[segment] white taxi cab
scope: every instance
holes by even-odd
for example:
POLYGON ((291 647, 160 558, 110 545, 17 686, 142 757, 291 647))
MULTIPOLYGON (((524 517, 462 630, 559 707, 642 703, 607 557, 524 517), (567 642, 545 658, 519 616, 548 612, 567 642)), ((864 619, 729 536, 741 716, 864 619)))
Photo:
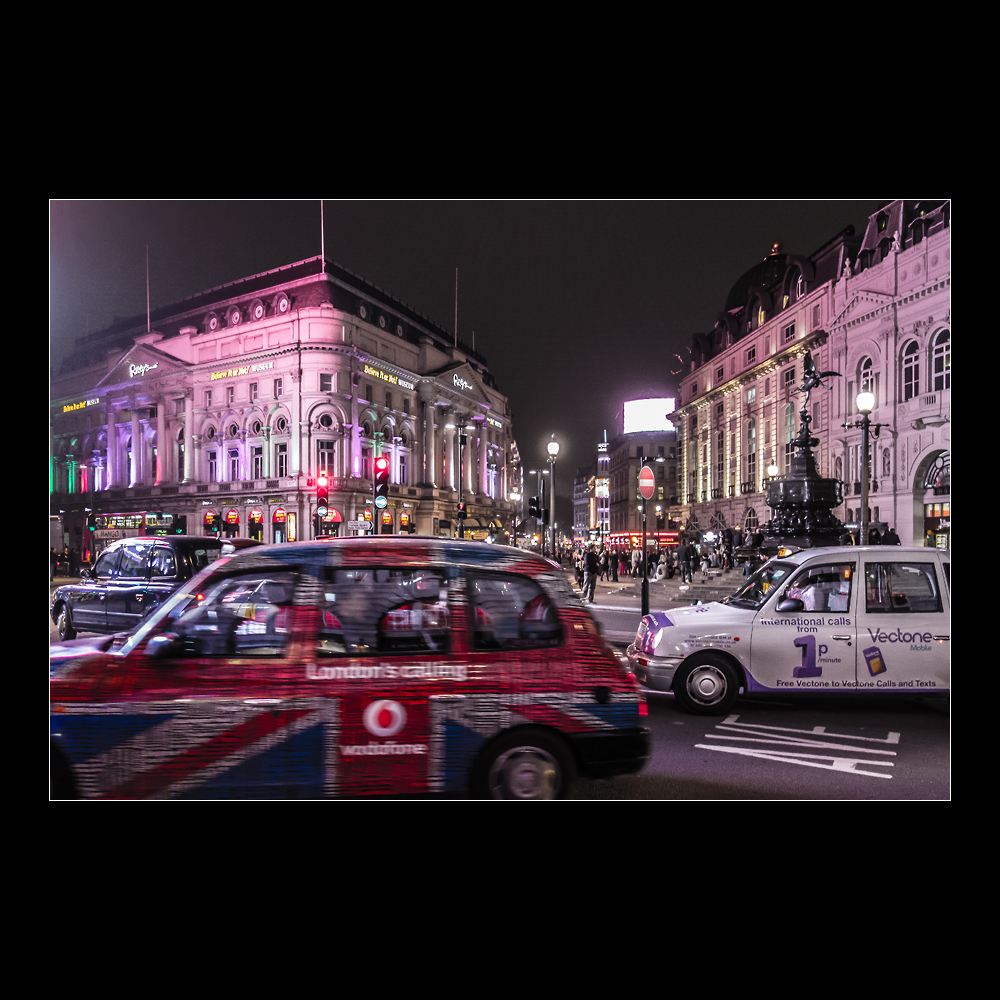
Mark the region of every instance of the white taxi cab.
POLYGON ((808 548, 767 562, 733 595, 720 602, 645 615, 626 654, 637 679, 649 689, 673 692, 679 704, 690 713, 709 715, 727 713, 740 692, 946 692, 950 691, 950 551, 892 546, 808 548))

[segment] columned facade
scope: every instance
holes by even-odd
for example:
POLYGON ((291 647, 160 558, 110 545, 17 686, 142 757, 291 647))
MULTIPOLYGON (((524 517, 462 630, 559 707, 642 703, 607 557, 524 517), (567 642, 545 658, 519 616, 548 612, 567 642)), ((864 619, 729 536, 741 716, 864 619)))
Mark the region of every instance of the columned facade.
POLYGON ((513 507, 504 491, 504 470, 516 453, 508 407, 482 357, 394 299, 333 263, 316 258, 197 295, 152 313, 153 332, 126 326, 83 338, 52 384, 52 514, 63 517, 66 544, 85 552, 111 540, 86 530, 88 514, 164 512, 191 534, 241 535, 272 543, 347 532, 346 521, 377 519, 381 533, 456 534, 458 487, 471 512, 464 534, 483 538, 491 525, 509 526, 513 507), (377 515, 372 505, 373 459, 379 454, 390 456, 392 484, 389 507, 377 515), (330 478, 330 516, 323 522, 314 519, 316 477, 321 471, 330 478), (467 437, 459 456, 459 431, 467 437))
POLYGON ((713 330, 694 336, 689 365, 680 378, 681 400, 673 418, 678 429, 678 466, 668 517, 692 531, 708 532, 722 526, 752 531, 772 516, 764 501, 771 468, 784 476, 791 461, 790 443, 797 433, 804 359, 808 350, 818 371, 837 372, 810 396, 811 433, 820 441, 814 452, 819 475, 843 481, 844 504, 832 512, 848 526, 861 523, 861 472, 867 459, 870 475, 869 520, 885 528, 894 528, 903 545, 950 546, 950 202, 893 202, 881 206, 858 237, 851 226, 807 258, 773 252, 736 282, 713 330), (858 422, 855 398, 864 389, 876 396, 871 421, 883 425, 863 457, 858 422))

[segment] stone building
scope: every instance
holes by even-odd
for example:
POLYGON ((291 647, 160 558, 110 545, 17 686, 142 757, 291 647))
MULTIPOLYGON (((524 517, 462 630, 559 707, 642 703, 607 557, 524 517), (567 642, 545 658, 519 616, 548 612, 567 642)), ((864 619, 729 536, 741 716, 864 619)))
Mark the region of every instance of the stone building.
POLYGON ((464 534, 482 537, 497 526, 510 527, 512 506, 507 498, 521 477, 509 406, 482 356, 403 303, 343 267, 317 257, 202 292, 137 319, 80 338, 51 383, 51 516, 60 518, 65 544, 85 552, 117 535, 143 531, 142 515, 166 530, 254 537, 268 543, 346 532, 348 521, 376 520, 381 531, 454 535, 458 499, 469 505, 464 534), (379 455, 390 456, 392 484, 388 508, 376 513, 372 505, 372 462, 379 455), (314 517, 316 477, 328 476, 330 513, 323 521, 314 517), (101 531, 86 531, 90 515, 98 517, 101 531), (113 527, 109 515, 122 515, 113 527))
POLYGON ((820 442, 814 453, 820 475, 844 482, 844 504, 833 512, 846 525, 860 522, 862 450, 855 399, 865 389, 876 396, 870 422, 882 425, 869 446, 870 520, 895 529, 904 545, 950 545, 950 201, 889 201, 874 213, 860 237, 851 226, 806 257, 784 254, 778 247, 736 281, 711 331, 694 335, 688 368, 680 377, 681 398, 674 417, 679 433, 677 478, 668 517, 702 533, 721 527, 752 529, 771 517, 764 501, 768 477, 786 473, 798 424, 803 357, 808 350, 819 370, 839 372, 811 394, 811 431, 820 442))

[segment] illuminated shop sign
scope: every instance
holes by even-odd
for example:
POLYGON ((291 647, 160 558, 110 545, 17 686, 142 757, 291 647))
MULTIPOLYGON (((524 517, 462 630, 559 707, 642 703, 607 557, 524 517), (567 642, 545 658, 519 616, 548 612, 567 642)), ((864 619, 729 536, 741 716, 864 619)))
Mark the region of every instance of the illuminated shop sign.
POLYGON ((213 380, 236 377, 274 368, 274 362, 270 361, 211 373, 210 380, 213 380))
POLYGON ((457 374, 453 376, 453 383, 455 386, 465 390, 471 390, 475 387, 461 378, 457 374))
POLYGON ((409 390, 415 389, 413 383, 388 373, 365 364, 363 367, 364 374, 374 377, 409 390))
POLYGON ((158 364, 148 365, 129 365, 129 374, 130 378, 142 377, 146 375, 149 371, 158 367, 158 364))
POLYGON ((99 398, 94 398, 72 404, 63 405, 63 412, 65 413, 77 410, 82 409, 88 406, 99 404, 99 398))
POLYGON ((502 423, 498 420, 487 415, 486 419, 489 424, 497 428, 502 429, 502 423))

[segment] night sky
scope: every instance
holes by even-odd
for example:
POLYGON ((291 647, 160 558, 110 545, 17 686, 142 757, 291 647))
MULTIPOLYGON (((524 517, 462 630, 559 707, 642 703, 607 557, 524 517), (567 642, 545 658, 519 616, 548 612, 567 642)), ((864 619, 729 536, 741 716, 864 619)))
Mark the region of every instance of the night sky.
MULTIPOLYGON (((882 199, 851 201, 323 201, 326 256, 380 287, 450 333, 454 333, 456 267, 458 271, 458 337, 487 358, 500 390, 510 398, 516 439, 526 471, 545 461, 545 444, 553 433, 562 446, 556 471, 559 524, 571 523, 572 478, 576 468, 593 460, 597 442, 616 433, 624 400, 646 396, 677 396, 675 351, 685 355, 693 334, 711 329, 732 285, 779 241, 783 252, 807 256, 852 223, 859 236, 882 199)), ((50 201, 50 333, 53 370, 76 337, 109 326, 116 317, 146 316, 146 245, 149 249, 150 299, 154 309, 215 286, 321 254, 320 201, 50 201)))

